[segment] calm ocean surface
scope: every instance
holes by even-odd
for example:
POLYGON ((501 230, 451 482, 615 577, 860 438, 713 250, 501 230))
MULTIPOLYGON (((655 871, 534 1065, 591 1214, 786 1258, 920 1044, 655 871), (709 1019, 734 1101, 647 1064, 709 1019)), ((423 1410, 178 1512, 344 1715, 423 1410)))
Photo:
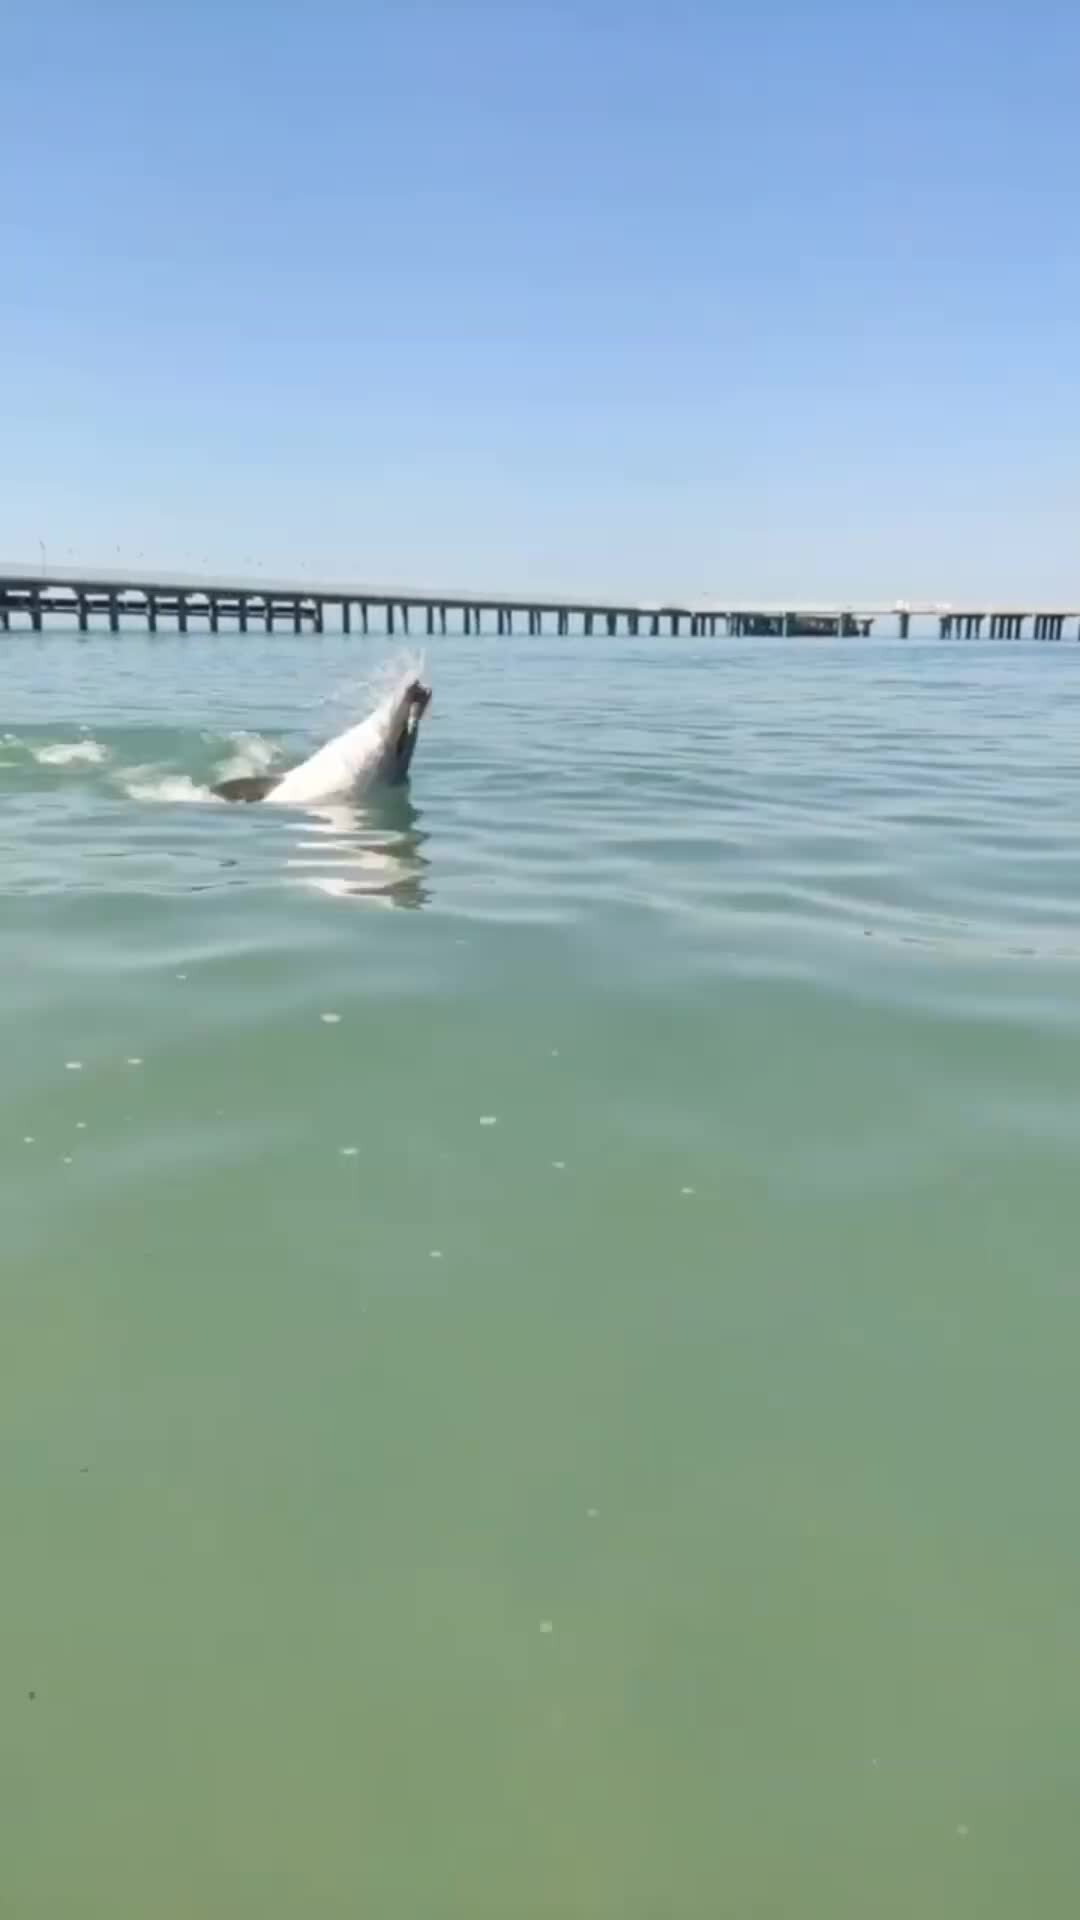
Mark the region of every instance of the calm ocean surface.
POLYGON ((790 1920, 1071 1920, 1080 1907, 1080 1543, 1074 1483, 1080 1440, 1080 651, 1075 646, 483 639, 436 641, 411 793, 373 814, 304 815, 199 802, 206 778, 301 752, 365 711, 388 646, 375 640, 128 635, 5 639, 0 730, 0 942, 4 1027, 0 1168, 0 1912, 19 1920, 790 1920))

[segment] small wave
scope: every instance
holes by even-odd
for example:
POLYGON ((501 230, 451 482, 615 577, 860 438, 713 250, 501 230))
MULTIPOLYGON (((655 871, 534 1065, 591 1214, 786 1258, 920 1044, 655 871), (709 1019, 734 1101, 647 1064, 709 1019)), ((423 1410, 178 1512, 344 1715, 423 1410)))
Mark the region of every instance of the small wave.
POLYGON ((65 766, 71 764, 101 764, 109 758, 109 749, 92 738, 73 743, 55 743, 32 749, 34 759, 40 764, 51 766, 65 766))
POLYGON ((136 800, 173 804, 201 804, 215 801, 215 796, 208 787, 200 786, 187 775, 174 774, 130 779, 122 782, 123 790, 129 797, 136 800))

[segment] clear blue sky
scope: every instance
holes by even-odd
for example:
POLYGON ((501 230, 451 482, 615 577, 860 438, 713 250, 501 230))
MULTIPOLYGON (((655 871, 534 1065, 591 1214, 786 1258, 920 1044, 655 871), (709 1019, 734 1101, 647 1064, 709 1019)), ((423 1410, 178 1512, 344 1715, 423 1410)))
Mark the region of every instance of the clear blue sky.
POLYGON ((261 562, 277 572, 504 586, 743 595, 1076 596, 1080 583, 1080 9, 1073 5, 829 0, 347 0, 42 0, 4 11, 3 167, 0 201, 0 556, 136 562, 139 556, 194 568, 261 562))

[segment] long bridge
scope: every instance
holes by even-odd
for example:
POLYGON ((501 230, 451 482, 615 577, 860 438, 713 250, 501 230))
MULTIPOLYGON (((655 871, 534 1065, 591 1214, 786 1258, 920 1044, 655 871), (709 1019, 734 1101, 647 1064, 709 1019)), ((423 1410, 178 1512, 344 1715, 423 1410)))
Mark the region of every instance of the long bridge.
POLYGON ((937 602, 763 604, 704 598, 664 601, 434 589, 341 582, 315 582, 236 575, 202 576, 156 570, 137 573, 49 567, 44 560, 36 567, 0 563, 0 633, 22 626, 39 633, 55 622, 70 620, 84 634, 100 624, 117 633, 125 619, 156 632, 164 619, 184 634, 198 621, 217 634, 226 623, 245 633, 254 627, 323 633, 329 620, 343 631, 382 632, 555 633, 718 636, 868 635, 884 622, 905 639, 915 624, 934 623, 941 638, 1061 640, 1072 621, 1080 639, 1080 604, 1024 607, 973 602, 958 606, 937 602))

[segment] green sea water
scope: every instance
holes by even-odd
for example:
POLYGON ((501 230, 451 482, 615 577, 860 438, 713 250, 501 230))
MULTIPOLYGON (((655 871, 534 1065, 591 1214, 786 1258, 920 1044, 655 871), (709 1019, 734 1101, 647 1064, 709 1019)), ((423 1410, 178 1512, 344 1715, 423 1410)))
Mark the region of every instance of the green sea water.
POLYGON ((473 638, 437 642, 411 793, 373 811, 313 816, 208 803, 213 773, 278 765, 361 714, 390 647, 378 640, 126 635, 5 639, 0 717, 0 1220, 0 1913, 13 1920, 964 1920, 1067 1919, 1080 1909, 1080 1546, 1074 1480, 1080 1440, 1080 653, 1068 647, 473 638))

